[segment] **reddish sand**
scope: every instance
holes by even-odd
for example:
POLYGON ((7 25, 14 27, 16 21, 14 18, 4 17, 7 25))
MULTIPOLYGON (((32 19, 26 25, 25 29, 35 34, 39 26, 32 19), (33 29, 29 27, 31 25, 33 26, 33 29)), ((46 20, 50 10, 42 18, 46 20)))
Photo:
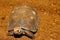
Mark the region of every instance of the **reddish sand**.
POLYGON ((8 32, 7 28, 8 30, 8 24, 9 16, 11 12, 12 9, 16 6, 23 4, 29 5, 36 8, 38 14, 39 20, 39 25, 38 32, 34 35, 35 37, 33 40, 56 40, 60 40, 60 0, 0 0, 0 40, 32 40, 32 39, 29 38, 25 36, 23 36, 19 38, 15 38, 12 36, 7 36, 7 30, 8 32))

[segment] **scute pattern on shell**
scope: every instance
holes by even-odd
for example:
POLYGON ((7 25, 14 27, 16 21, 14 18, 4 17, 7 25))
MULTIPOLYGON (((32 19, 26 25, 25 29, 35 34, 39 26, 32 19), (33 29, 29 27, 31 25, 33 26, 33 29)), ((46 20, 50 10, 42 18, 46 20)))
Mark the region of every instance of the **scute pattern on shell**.
MULTIPOLYGON (((25 30, 30 30, 28 31, 36 32, 38 28, 37 26, 38 24, 38 18, 37 13, 34 8, 31 7, 26 5, 21 5, 23 6, 18 6, 13 9, 11 15, 10 14, 9 26, 8 30, 11 30, 15 28, 15 27, 19 27, 25 30)), ((18 30, 23 31, 21 29, 18 30)), ((15 29, 15 31, 16 31, 16 30, 15 29)))

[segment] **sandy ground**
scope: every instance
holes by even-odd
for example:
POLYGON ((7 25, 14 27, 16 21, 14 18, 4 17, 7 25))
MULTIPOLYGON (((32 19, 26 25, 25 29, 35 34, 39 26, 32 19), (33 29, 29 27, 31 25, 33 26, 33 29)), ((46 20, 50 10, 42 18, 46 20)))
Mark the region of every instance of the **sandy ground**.
POLYGON ((60 40, 60 0, 0 0, 0 40, 32 40, 32 39, 29 38, 25 36, 23 36, 19 38, 15 38, 12 36, 7 36, 7 30, 8 32, 7 28, 8 30, 8 24, 9 16, 11 12, 12 9, 16 6, 23 4, 29 5, 36 8, 38 15, 39 19, 39 23, 38 32, 34 35, 35 37, 33 40, 56 40, 60 40))

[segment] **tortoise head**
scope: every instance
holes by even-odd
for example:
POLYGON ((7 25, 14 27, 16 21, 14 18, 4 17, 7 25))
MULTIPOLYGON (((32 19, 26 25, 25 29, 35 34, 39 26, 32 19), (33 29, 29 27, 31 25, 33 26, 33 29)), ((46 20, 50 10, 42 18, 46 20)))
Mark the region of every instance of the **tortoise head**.
POLYGON ((19 35, 23 33, 23 29, 22 31, 21 27, 14 27, 14 34, 18 34, 19 35))

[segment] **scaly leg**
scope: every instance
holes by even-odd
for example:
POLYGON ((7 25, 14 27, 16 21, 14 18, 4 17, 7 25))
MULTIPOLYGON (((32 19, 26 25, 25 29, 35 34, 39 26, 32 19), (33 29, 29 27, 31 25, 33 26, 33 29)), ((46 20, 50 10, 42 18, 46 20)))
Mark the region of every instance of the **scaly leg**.
POLYGON ((25 34, 30 37, 32 38, 33 37, 33 33, 27 30, 24 30, 25 34))

